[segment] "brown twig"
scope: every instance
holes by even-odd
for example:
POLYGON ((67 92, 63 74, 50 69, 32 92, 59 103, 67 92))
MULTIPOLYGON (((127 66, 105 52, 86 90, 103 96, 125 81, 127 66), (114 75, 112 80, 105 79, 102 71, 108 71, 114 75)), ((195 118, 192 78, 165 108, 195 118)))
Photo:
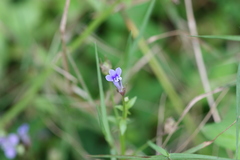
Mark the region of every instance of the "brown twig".
MULTIPOLYGON (((176 128, 178 126, 185 116, 194 105, 195 103, 204 98, 209 96, 211 93, 211 95, 216 93, 220 92, 226 88, 223 87, 219 87, 221 88, 218 88, 210 92, 203 94, 200 95, 196 97, 191 101, 190 102, 186 107, 183 112, 181 116, 177 122, 176 122, 174 127, 172 128, 176 128)), ((173 134, 173 132, 169 134, 163 144, 163 146, 165 146, 173 134)))
MULTIPOLYGON (((156 137, 156 143, 158 146, 162 146, 162 143, 163 129, 164 113, 165 109, 165 105, 167 97, 165 94, 162 94, 160 101, 160 103, 158 113, 158 123, 156 137)), ((160 155, 159 151, 158 153, 157 151, 157 155, 160 155)))
POLYGON ((151 37, 147 39, 147 43, 152 43, 160 39, 161 39, 173 36, 184 35, 189 35, 187 33, 179 30, 173 30, 175 31, 171 31, 157 35, 151 36, 151 37))
POLYGON ((226 94, 229 90, 230 89, 226 89, 226 90, 222 92, 222 93, 218 98, 216 101, 217 102, 213 104, 213 106, 206 116, 204 118, 197 128, 187 140, 175 151, 177 152, 181 152, 191 141, 199 132, 202 128, 207 122, 211 117, 212 109, 216 108, 216 107, 218 104, 226 94))

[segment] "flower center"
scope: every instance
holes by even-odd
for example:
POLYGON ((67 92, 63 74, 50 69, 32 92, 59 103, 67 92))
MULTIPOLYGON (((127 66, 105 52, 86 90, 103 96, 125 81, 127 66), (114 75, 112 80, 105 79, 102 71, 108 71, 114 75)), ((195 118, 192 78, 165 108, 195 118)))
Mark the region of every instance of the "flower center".
POLYGON ((118 82, 123 79, 117 75, 114 79, 113 77, 114 82, 118 82))

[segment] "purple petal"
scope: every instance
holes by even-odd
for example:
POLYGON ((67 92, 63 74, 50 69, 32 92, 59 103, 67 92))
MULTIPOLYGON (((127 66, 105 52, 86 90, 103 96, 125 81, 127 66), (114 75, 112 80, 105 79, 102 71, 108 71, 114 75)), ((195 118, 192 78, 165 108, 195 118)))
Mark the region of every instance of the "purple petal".
POLYGON ((7 138, 9 143, 13 145, 17 145, 19 141, 19 137, 15 134, 11 133, 13 134, 9 134, 9 136, 7 138))
POLYGON ((28 133, 29 129, 29 125, 25 123, 26 124, 21 125, 18 129, 17 131, 19 135, 24 135, 28 133))
POLYGON ((116 67, 116 72, 118 76, 121 76, 122 71, 120 67, 118 67, 117 69, 116 67))
POLYGON ((3 144, 6 139, 6 137, 0 137, 0 144, 1 146, 2 142, 3 144))
POLYGON ((16 149, 14 148, 10 148, 10 147, 4 150, 4 152, 6 157, 10 159, 12 159, 16 157, 16 149))
POLYGON ((112 83, 113 79, 111 75, 108 75, 105 77, 107 81, 111 81, 112 83))
POLYGON ((111 76, 115 76, 116 74, 116 73, 112 68, 111 70, 110 68, 109 73, 111 76))

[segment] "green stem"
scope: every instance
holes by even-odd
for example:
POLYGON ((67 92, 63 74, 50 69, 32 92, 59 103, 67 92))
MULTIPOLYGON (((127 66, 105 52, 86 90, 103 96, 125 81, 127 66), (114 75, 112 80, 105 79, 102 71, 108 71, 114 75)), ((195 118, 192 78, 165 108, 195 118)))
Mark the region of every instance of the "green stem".
POLYGON ((125 155, 125 134, 122 135, 120 132, 120 139, 121 151, 121 155, 125 155))
MULTIPOLYGON (((125 155, 125 149, 126 151, 125 142, 125 133, 123 133, 122 135, 120 131, 120 137, 121 151, 121 155, 125 155)), ((122 117, 125 121, 127 119, 126 102, 125 104, 124 96, 122 96, 122 100, 123 108, 122 113, 122 117)))
POLYGON ((123 109, 122 114, 123 119, 125 119, 126 121, 127 117, 126 104, 125 99, 124 101, 124 96, 122 96, 123 109))

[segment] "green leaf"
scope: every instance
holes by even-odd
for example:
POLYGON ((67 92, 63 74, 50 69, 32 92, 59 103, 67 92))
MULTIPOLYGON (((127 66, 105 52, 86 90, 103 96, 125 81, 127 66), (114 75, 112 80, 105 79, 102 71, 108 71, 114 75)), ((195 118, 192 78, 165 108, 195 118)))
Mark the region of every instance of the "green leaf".
POLYGON ((152 156, 128 156, 110 155, 91 155, 91 157, 98 158, 112 158, 127 159, 144 160, 234 160, 232 159, 226 158, 222 158, 214 156, 203 155, 197 154, 189 154, 177 153, 173 153, 168 155, 171 157, 162 156, 164 155, 152 156))
POLYGON ((167 157, 169 157, 169 153, 164 149, 162 147, 158 146, 151 141, 149 141, 147 142, 150 147, 156 151, 167 157))
POLYGON ((224 132, 223 131, 231 124, 227 124, 227 122, 225 121, 221 121, 223 122, 210 124, 205 125, 203 129, 202 130, 203 134, 210 140, 212 140, 216 137, 222 132, 223 132, 214 142, 216 144, 224 148, 234 150, 236 149, 235 143, 236 141, 235 128, 233 127, 229 128, 228 130, 224 132))
POLYGON ((120 129, 121 136, 122 134, 123 136, 127 128, 127 123, 126 119, 121 119, 119 123, 120 129))
POLYGON ((123 111, 123 106, 121 105, 116 105, 115 108, 120 109, 118 110, 123 111))
POLYGON ((111 134, 109 125, 107 117, 107 113, 104 97, 103 87, 102 82, 100 68, 98 54, 97 47, 95 43, 95 55, 96 59, 97 73, 98 81, 100 96, 100 107, 101 108, 97 109, 100 123, 102 128, 102 130, 104 134, 106 139, 110 146, 114 145, 113 144, 113 139, 111 134))
POLYGON ((137 97, 133 97, 135 98, 130 99, 127 103, 126 105, 127 109, 133 108, 131 107, 135 104, 137 97))
POLYGON ((199 36, 190 36, 193 37, 207 38, 214 39, 220 39, 229 40, 236 41, 240 41, 240 36, 230 35, 220 36, 222 35, 201 35, 199 36))
POLYGON ((232 159, 226 158, 222 158, 218 157, 205 155, 195 154, 191 154, 177 153, 173 153, 171 154, 170 155, 170 159, 175 160, 234 160, 232 159))

